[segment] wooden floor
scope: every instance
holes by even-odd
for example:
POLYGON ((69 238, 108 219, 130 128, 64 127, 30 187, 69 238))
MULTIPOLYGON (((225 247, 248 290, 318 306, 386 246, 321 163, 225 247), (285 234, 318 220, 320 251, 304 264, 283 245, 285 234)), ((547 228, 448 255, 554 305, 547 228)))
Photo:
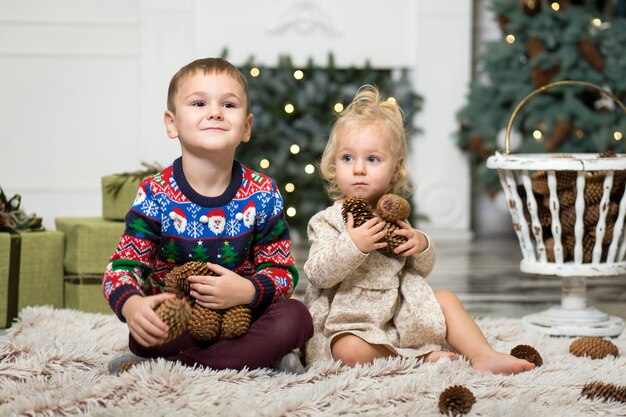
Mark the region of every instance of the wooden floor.
MULTIPOLYGON (((515 235, 492 238, 484 238, 467 242, 436 242, 437 256, 435 267, 428 279, 434 290, 445 289, 452 291, 460 298, 471 315, 475 317, 521 317, 528 314, 540 312, 552 306, 560 306, 561 296, 561 279, 556 277, 531 275, 520 272, 521 251, 515 235)), ((626 319, 626 276, 590 278, 587 284, 587 304, 609 314, 626 319)), ((301 274, 301 280, 296 290, 296 297, 302 297, 307 285, 306 277, 301 266, 306 259, 308 248, 298 248, 294 251, 301 274)))

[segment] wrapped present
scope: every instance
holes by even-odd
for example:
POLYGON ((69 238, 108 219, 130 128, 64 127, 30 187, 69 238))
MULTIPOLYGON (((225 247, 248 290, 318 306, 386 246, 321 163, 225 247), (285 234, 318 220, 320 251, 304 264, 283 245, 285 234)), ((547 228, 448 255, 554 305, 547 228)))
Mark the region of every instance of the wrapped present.
POLYGON ((103 218, 107 220, 115 220, 120 221, 124 219, 134 200, 138 190, 139 184, 143 178, 155 174, 164 168, 157 163, 149 164, 142 162, 144 169, 138 171, 104 176, 101 178, 102 198, 102 208, 103 218))
POLYGON ((98 275, 66 275, 64 282, 64 304, 65 308, 74 309, 86 312, 97 313, 112 313, 111 309, 106 302, 102 290, 102 274, 98 275))
POLYGON ((110 175, 101 177, 102 191, 102 213, 104 220, 123 221, 133 202, 137 193, 140 180, 120 175, 110 175))
POLYGON ((64 234, 58 231, 40 231, 36 232, 0 233, 0 327, 8 327, 23 307, 35 305, 49 305, 60 308, 63 306, 63 262, 64 234))
POLYGON ((59 217, 55 219, 56 229, 65 233, 65 248, 64 263, 65 273, 70 275, 103 274, 109 259, 113 253, 125 228, 124 222, 106 220, 98 217, 86 217, 82 218, 66 217, 59 217))

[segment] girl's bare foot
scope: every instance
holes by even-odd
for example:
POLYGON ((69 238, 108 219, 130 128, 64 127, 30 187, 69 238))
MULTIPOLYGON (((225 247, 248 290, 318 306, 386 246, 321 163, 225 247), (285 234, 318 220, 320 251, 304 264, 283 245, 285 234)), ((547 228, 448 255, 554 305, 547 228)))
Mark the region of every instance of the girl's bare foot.
POLYGON ((489 371, 496 374, 504 374, 506 375, 515 374, 531 370, 535 368, 534 364, 522 359, 517 358, 507 354, 495 351, 482 353, 470 359, 470 362, 473 368, 480 371, 489 371))
POLYGON ((425 354, 424 361, 427 362, 434 363, 444 358, 448 358, 451 360, 455 360, 459 357, 458 356, 457 354, 453 352, 443 351, 433 351, 426 355, 425 354))

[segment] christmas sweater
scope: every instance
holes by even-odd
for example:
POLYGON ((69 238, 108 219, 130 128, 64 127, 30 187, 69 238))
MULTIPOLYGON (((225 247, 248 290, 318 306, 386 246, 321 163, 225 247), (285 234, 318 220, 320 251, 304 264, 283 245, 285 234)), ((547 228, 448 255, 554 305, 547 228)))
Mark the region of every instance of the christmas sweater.
POLYGON ((171 166, 141 182, 134 203, 125 218, 126 227, 104 273, 103 292, 106 300, 119 319, 124 321, 121 311, 126 300, 133 295, 143 296, 149 287, 154 294, 165 290, 164 279, 173 267, 192 261, 217 263, 250 280, 257 292, 249 306, 257 313, 261 312, 271 303, 290 296, 298 280, 298 273, 290 249, 289 233, 283 209, 283 201, 275 182, 271 178, 251 170, 234 160, 230 184, 220 197, 208 197, 198 194, 186 180, 182 167, 182 158, 177 158, 171 166))

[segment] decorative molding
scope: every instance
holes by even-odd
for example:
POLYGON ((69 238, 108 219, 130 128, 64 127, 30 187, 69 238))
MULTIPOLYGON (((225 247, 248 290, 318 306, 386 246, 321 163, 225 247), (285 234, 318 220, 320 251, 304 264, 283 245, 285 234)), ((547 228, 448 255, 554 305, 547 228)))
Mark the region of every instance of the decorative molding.
POLYGON ((321 32, 333 37, 339 37, 343 36, 343 32, 338 28, 331 14, 324 11, 322 7, 314 2, 303 1, 291 4, 285 11, 279 14, 274 25, 265 32, 271 36, 283 36, 291 32, 298 35, 305 36, 313 35, 317 32, 321 32))

